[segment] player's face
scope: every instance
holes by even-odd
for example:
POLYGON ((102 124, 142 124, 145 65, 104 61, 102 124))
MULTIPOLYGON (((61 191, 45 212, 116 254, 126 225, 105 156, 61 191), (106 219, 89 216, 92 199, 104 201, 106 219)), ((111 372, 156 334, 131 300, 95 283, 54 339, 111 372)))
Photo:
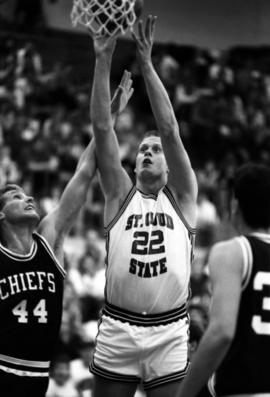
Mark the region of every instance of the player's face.
POLYGON ((18 188, 18 189, 11 190, 5 193, 4 196, 5 203, 1 210, 1 215, 8 223, 29 222, 27 221, 38 222, 40 218, 37 210, 37 206, 33 198, 25 194, 23 190, 18 188))
POLYGON ((168 173, 168 169, 161 142, 160 138, 155 136, 151 136, 145 138, 140 144, 136 160, 136 168, 135 170, 138 176, 140 174, 145 174, 162 175, 168 173))

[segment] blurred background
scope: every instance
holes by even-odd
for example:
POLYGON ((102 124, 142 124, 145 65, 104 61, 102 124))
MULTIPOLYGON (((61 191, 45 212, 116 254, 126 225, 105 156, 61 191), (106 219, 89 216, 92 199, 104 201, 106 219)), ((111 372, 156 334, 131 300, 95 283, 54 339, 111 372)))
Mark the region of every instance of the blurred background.
MULTIPOLYGON (((228 222, 229 187, 236 167, 250 160, 270 165, 270 25, 270 3, 265 0, 205 0, 201 2, 194 0, 145 0, 144 16, 150 13, 158 16, 155 46, 153 50, 154 64, 169 94, 180 126, 181 136, 192 162, 199 183, 197 239, 191 279, 192 296, 189 309, 191 319, 190 348, 194 350, 207 324, 211 292, 208 277, 207 259, 209 251, 215 242, 235 234, 228 222)), ((11 182, 21 184, 27 192, 37 198, 43 215, 52 210, 59 200, 60 195, 73 173, 80 155, 92 136, 92 130, 89 107, 94 61, 91 40, 82 28, 72 28, 70 20, 72 0, 0 0, 0 184, 11 182)), ((64 309, 61 331, 52 370, 51 382, 48 397, 55 394, 91 397, 92 380, 88 367, 96 333, 99 312, 104 300, 105 269, 104 265, 105 249, 103 230, 103 197, 96 178, 89 192, 87 203, 65 244, 65 266, 68 274, 65 288, 64 309)), ((123 164, 132 178, 137 144, 146 130, 153 129, 155 125, 136 58, 134 44, 128 35, 119 40, 112 66, 111 92, 117 87, 124 69, 132 71, 135 91, 127 107, 117 122, 117 131, 123 164)))
MULTIPOLYGON (((167 3, 162 0, 145 0, 144 14, 152 13, 159 17, 159 25, 157 29, 157 40, 164 42, 172 42, 180 44, 192 44, 222 48, 232 45, 245 44, 249 45, 268 44, 270 29, 269 25, 270 5, 268 0, 229 0, 225 1, 205 0, 202 2, 195 0, 171 0, 167 3)), ((72 0, 1 0, 1 14, 10 21, 18 17, 18 9, 28 14, 27 18, 31 19, 35 23, 42 23, 51 28, 70 30, 71 26, 69 16, 72 5, 72 0), (34 20, 37 16, 40 20, 34 20)))

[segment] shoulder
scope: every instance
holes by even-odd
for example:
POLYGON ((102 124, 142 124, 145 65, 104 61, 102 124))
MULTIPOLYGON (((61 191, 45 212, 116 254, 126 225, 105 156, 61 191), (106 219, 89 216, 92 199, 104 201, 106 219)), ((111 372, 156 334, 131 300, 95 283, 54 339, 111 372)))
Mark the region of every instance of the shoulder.
POLYGON ((179 195, 179 194, 173 185, 169 184, 168 183, 163 190, 166 195, 173 205, 176 206, 185 219, 188 225, 192 228, 196 228, 197 218, 197 202, 196 204, 197 196, 195 195, 189 194, 183 195, 179 195))
POLYGON ((214 244, 210 251, 210 257, 219 259, 224 260, 236 261, 242 257, 243 253, 243 248, 246 244, 246 239, 243 235, 239 237, 235 237, 228 240, 218 242, 214 244))
POLYGON ((108 197, 105 197, 104 219, 104 224, 105 222, 106 227, 112 223, 118 215, 120 213, 128 206, 134 197, 136 195, 137 191, 136 187, 134 185, 130 185, 130 189, 128 190, 123 191, 123 195, 113 198, 108 199, 108 197))
POLYGON ((224 274, 235 275, 241 275, 243 271, 244 259, 243 253, 243 249, 241 245, 241 238, 233 238, 226 241, 219 242, 214 245, 210 251, 208 264, 209 266, 210 274, 215 277, 219 274, 226 275, 224 274))
POLYGON ((189 197, 189 201, 190 199, 194 199, 196 201, 198 193, 198 186, 197 177, 195 172, 191 165, 187 167, 186 171, 182 171, 182 173, 176 177, 172 177, 172 176, 169 172, 168 178, 169 184, 174 187, 174 188, 178 195, 182 198, 189 197))

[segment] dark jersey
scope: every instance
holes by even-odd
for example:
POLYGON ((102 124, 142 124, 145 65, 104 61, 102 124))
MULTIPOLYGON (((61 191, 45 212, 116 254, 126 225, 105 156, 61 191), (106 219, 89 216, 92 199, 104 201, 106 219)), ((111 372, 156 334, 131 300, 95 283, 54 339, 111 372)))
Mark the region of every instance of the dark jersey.
POLYGON ((61 322, 62 311, 63 283, 65 272, 58 263, 45 239, 38 234, 33 233, 34 243, 28 255, 18 255, 0 245, 0 317, 1 321, 0 332, 0 369, 21 375, 38 376, 47 376, 51 358, 58 335, 61 322))
POLYGON ((218 396, 235 394, 252 393, 270 393, 270 373, 269 369, 270 345, 270 236, 265 234, 255 234, 250 236, 242 237, 246 247, 246 258, 251 258, 247 262, 246 274, 243 281, 244 285, 241 298, 235 337, 228 353, 216 373, 215 389, 218 396))

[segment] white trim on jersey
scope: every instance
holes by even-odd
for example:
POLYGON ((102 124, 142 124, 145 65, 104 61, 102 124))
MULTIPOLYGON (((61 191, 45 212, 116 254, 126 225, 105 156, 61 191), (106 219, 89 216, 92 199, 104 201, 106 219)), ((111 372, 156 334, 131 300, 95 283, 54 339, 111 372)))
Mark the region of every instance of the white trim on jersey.
POLYGON ((37 245, 36 241, 34 241, 28 254, 19 254, 12 251, 5 247, 0 243, 0 251, 7 256, 13 260, 18 261, 28 261, 32 259, 35 255, 37 251, 37 245))
POLYGON ((253 262, 253 256, 251 248, 249 242, 245 236, 240 236, 235 238, 236 240, 239 244, 240 245, 243 257, 243 262, 242 283, 242 291, 246 288, 249 281, 252 270, 253 262))
POLYGON ((13 357, 5 355, 0 354, 0 360, 4 361, 8 363, 19 365, 27 366, 35 368, 45 368, 45 369, 49 368, 50 362, 51 361, 32 361, 28 360, 20 359, 13 357))
POLYGON ((40 241, 46 250, 53 260, 55 262, 56 266, 64 278, 65 276, 66 278, 66 272, 62 266, 59 262, 54 253, 53 252, 53 251, 46 239, 41 235, 39 233, 35 232, 34 234, 38 236, 40 239, 40 241))
POLYGON ((215 380, 216 374, 214 373, 209 379, 207 383, 207 386, 209 391, 212 396, 213 397, 217 397, 215 390, 215 380))
POLYGON ((249 235, 255 237, 264 242, 270 244, 270 234, 264 233, 254 232, 249 235))
POLYGON ((177 214, 187 229, 191 234, 196 234, 196 228, 191 227, 187 220, 186 219, 183 213, 171 190, 168 186, 169 185, 165 185, 163 189, 164 194, 166 195, 177 214))
POLYGON ((131 201, 137 190, 135 185, 133 185, 125 199, 117 213, 114 218, 110 221, 108 225, 104 227, 105 232, 105 236, 107 236, 108 235, 110 231, 117 222, 126 209, 128 205, 131 201))
POLYGON ((270 397, 270 393, 246 393, 244 394, 233 394, 225 396, 222 397, 270 397))
POLYGON ((35 377, 47 377, 49 376, 49 372, 41 372, 43 373, 37 372, 27 371, 17 370, 7 367, 0 365, 0 370, 2 370, 7 373, 11 373, 18 376, 35 377))

